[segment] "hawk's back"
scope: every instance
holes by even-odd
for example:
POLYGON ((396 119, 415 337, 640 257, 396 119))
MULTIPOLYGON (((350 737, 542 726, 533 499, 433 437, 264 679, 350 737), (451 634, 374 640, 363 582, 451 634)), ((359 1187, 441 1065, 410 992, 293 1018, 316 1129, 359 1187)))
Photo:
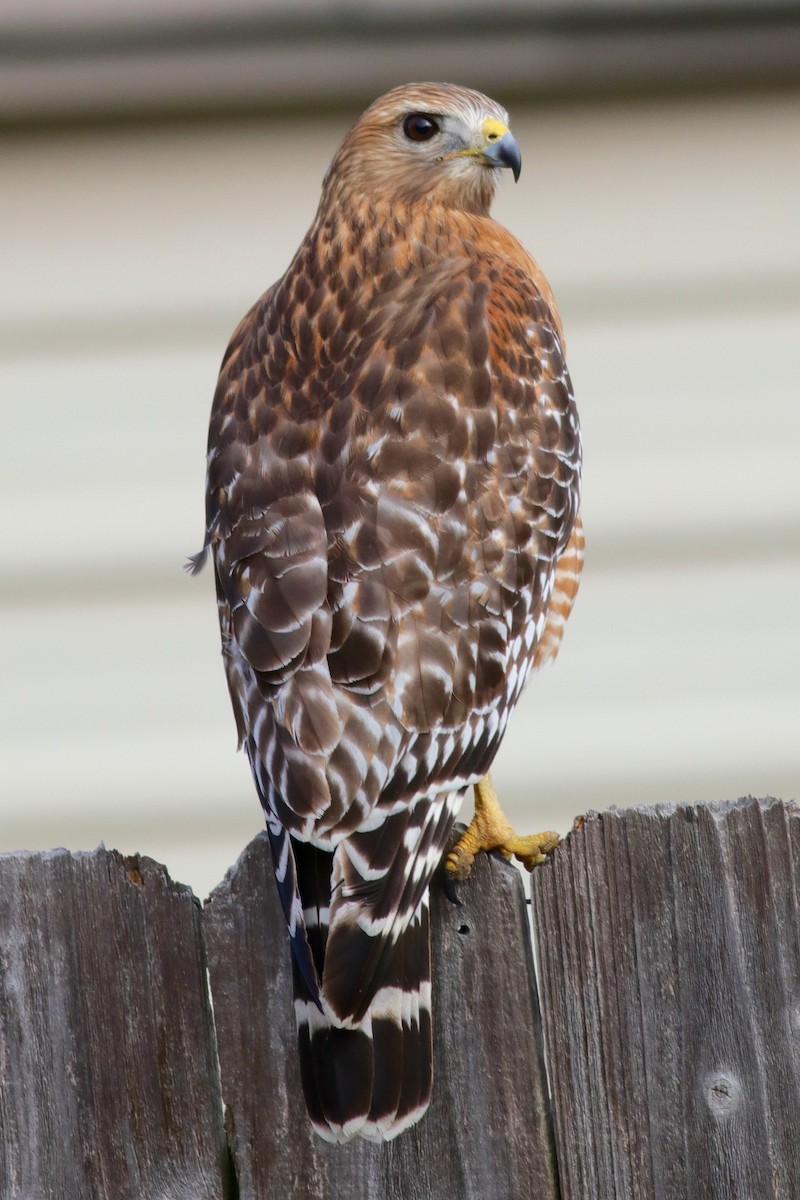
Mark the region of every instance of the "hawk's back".
POLYGON ((572 603, 579 570, 580 437, 557 314, 540 271, 513 238, 486 217, 437 206, 367 203, 345 214, 323 208, 285 275, 254 307, 234 334, 221 371, 209 434, 207 541, 213 550, 226 669, 238 727, 265 808, 282 899, 295 952, 297 1011, 306 1092, 312 1117, 324 1136, 393 1135, 424 1111, 430 1089, 430 1000, 427 901, 428 883, 447 845, 464 788, 486 774, 539 648, 557 649, 559 614, 572 603))

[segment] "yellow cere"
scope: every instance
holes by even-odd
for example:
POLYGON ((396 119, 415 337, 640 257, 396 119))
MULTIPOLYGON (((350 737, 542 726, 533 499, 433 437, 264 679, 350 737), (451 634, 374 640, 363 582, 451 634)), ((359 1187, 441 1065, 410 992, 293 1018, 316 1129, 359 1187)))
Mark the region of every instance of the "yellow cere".
POLYGON ((496 141, 509 132, 508 127, 502 122, 494 118, 487 118, 483 121, 482 128, 482 133, 490 143, 496 141))

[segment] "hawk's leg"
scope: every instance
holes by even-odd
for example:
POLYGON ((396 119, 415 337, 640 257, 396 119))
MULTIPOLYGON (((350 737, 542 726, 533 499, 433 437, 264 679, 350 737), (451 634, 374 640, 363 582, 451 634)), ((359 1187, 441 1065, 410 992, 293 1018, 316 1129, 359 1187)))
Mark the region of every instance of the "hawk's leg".
POLYGON ((525 836, 518 835, 508 821, 500 806, 494 787, 488 774, 474 786, 475 813, 466 831, 449 853, 445 862, 445 875, 448 893, 452 894, 452 885, 468 878, 476 855, 481 851, 498 851, 506 860, 514 856, 529 870, 538 863, 543 862, 547 853, 554 849, 560 840, 558 833, 548 832, 525 836))

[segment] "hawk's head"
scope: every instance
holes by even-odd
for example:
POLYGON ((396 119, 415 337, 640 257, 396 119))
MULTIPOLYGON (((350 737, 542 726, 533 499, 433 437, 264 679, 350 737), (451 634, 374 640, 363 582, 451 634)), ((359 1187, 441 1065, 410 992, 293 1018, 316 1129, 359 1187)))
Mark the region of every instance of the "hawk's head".
POLYGON ((384 199, 398 204, 424 200, 472 212, 487 212, 501 168, 509 167, 517 179, 521 168, 520 150, 507 125, 507 112, 496 102, 478 92, 448 84, 408 84, 386 94, 368 108, 347 135, 325 178, 325 194, 341 201, 384 199))

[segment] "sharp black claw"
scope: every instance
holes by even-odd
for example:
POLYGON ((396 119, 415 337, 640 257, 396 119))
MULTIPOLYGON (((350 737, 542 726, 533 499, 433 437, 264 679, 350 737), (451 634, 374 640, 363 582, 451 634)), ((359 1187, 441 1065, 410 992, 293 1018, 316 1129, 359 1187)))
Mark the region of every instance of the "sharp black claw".
POLYGON ((450 874, 445 871, 443 877, 443 886, 446 897, 452 904, 458 907, 463 907, 463 903, 458 894, 456 887, 456 881, 450 874))

